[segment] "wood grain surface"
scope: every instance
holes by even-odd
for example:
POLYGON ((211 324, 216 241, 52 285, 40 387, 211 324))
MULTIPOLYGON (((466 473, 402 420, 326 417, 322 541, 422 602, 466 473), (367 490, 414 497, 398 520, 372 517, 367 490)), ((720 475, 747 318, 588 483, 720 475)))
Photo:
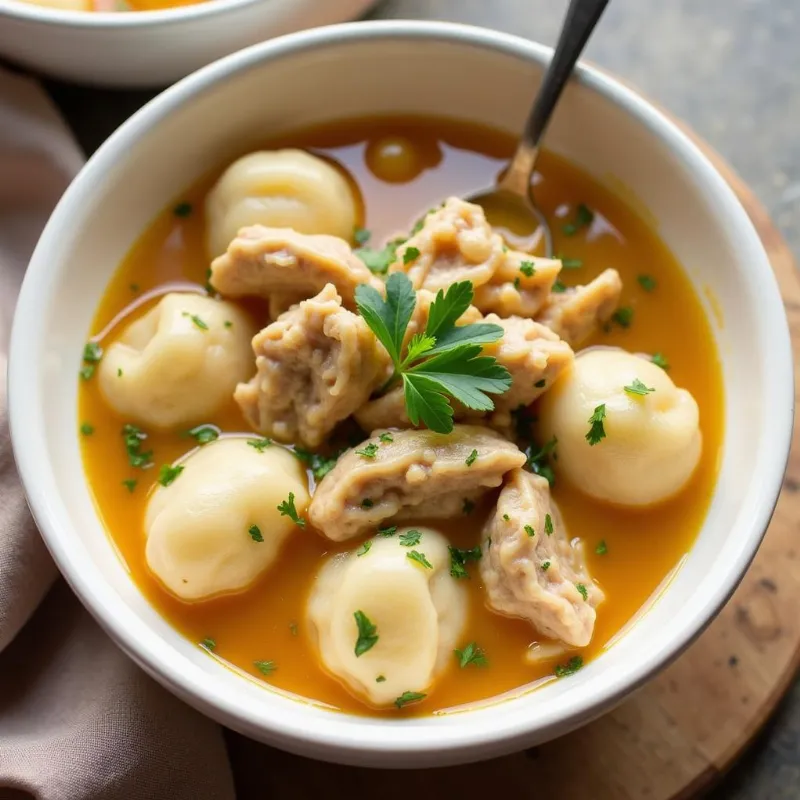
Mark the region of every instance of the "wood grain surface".
MULTIPOLYGON (((800 595, 800 436, 796 422, 784 488, 763 545, 738 590, 711 626, 675 663, 610 714, 568 736, 524 752, 480 764, 435 770, 377 771, 325 764, 282 753, 228 731, 228 742, 240 799, 271 797, 275 800, 316 800, 321 796, 352 799, 376 795, 383 800, 402 800, 484 795, 501 786, 505 796, 554 798, 564 800, 680 800, 696 797, 713 785, 760 730, 800 667, 800 617, 797 600, 800 595)), ((800 284, 791 252, 759 202, 725 163, 702 142, 697 142, 738 194, 762 239, 779 282, 791 328, 795 353, 800 347, 800 284)))

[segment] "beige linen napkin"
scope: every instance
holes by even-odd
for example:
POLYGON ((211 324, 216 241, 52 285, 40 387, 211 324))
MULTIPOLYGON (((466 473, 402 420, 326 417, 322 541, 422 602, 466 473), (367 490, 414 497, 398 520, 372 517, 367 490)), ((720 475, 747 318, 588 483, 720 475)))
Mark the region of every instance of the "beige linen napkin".
POLYGON ((6 411, 6 365, 11 317, 25 266, 48 215, 82 162, 82 155, 49 100, 33 81, 0 71, 0 800, 32 797, 43 800, 233 800, 233 783, 220 729, 155 684, 113 645, 60 579, 28 511, 11 454, 6 411))

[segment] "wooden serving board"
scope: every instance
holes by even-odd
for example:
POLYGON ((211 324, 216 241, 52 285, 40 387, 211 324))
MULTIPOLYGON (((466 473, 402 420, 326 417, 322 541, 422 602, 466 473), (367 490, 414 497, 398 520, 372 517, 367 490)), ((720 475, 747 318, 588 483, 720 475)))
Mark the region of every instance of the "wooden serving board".
MULTIPOLYGON (((273 750, 231 733, 228 740, 240 800, 270 797, 276 800, 318 800, 319 796, 345 800, 376 796, 384 800, 431 799, 490 796, 499 791, 510 797, 537 797, 564 800, 686 800, 709 788, 732 764, 765 723, 800 667, 800 615, 797 611, 800 594, 800 436, 796 422, 787 474, 778 506, 761 549, 737 591, 712 625, 676 662, 617 709, 576 732, 531 750, 480 764, 443 769, 396 772, 359 769, 316 762, 273 750)), ((791 252, 759 202, 730 168, 705 144, 697 142, 738 195, 758 231, 779 282, 791 328, 794 351, 800 350, 800 284, 791 252)))

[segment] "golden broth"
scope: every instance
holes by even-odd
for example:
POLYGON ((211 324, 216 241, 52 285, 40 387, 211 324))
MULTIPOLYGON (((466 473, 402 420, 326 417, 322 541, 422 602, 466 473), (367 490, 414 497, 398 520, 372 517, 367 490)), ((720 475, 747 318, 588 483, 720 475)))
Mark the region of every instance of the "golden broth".
MULTIPOLYGON (((553 491, 571 535, 585 540, 591 572, 606 592, 591 645, 580 652, 585 661, 595 657, 637 613, 687 553, 702 523, 713 491, 723 433, 722 378, 714 341, 699 300, 678 264, 654 232, 619 199, 565 160, 545 152, 540 160, 536 197, 552 222, 556 252, 583 265, 562 271, 565 284, 585 283, 607 267, 616 267, 625 282, 621 304, 634 310, 628 329, 615 324, 588 343, 616 345, 634 352, 663 353, 677 384, 690 390, 699 404, 704 446, 701 463, 688 488, 673 500, 651 509, 632 511, 597 503, 558 477, 553 491), (569 237, 561 229, 582 202, 595 212, 594 224, 569 237), (650 276, 657 285, 648 292, 637 278, 650 276), (607 545, 605 555, 594 552, 601 539, 607 545)), ((85 469, 97 508, 133 579, 157 609, 184 635, 198 643, 208 636, 216 642, 215 656, 282 690, 353 713, 370 712, 321 667, 305 626, 304 604, 315 572, 327 555, 359 545, 359 541, 337 546, 310 529, 297 530, 265 578, 243 593, 194 604, 183 603, 166 592, 148 570, 144 556, 143 513, 159 465, 172 462, 195 444, 179 432, 150 434, 146 448, 155 450, 155 467, 145 471, 130 468, 120 431, 127 421, 107 408, 94 380, 81 381, 80 420, 94 426, 93 434, 82 436, 85 469), (258 660, 274 660, 278 669, 264 677, 252 664, 258 660), (132 493, 122 482, 132 477, 139 481, 132 493)), ((490 130, 441 120, 404 118, 353 121, 307 131, 268 145, 307 147, 344 165, 358 183, 364 200, 365 226, 373 231, 373 244, 411 226, 421 213, 451 194, 464 194, 492 183, 513 149, 513 139, 490 130), (414 146, 415 159, 400 147, 382 148, 386 136, 402 136, 414 146), (375 167, 389 180, 381 180, 369 167, 375 167)), ((199 288, 205 284, 208 264, 203 247, 203 197, 221 169, 177 199, 192 206, 163 210, 136 244, 113 277, 91 328, 101 345, 121 313, 137 300, 142 303, 124 317, 126 321, 152 304, 147 295, 177 281, 199 288)), ((487 652, 489 667, 460 669, 454 660, 423 702, 396 713, 423 714, 483 700, 551 676, 555 662, 531 666, 523 656, 537 635, 527 622, 497 616, 485 609, 478 571, 471 565, 468 586, 472 612, 460 646, 474 640, 487 652)), ((493 497, 459 521, 433 523, 461 548, 475 545, 493 497)), ((228 433, 247 429, 234 401, 209 421, 228 433)), ((248 309, 264 321, 258 303, 248 309)))

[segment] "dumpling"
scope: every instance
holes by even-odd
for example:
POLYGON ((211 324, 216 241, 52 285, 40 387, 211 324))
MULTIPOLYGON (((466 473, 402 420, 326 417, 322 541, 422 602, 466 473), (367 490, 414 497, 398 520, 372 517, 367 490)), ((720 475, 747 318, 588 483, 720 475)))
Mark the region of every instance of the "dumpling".
POLYGON ((451 658, 467 619, 467 597, 464 587, 449 574, 449 555, 447 541, 440 533, 428 528, 402 528, 390 537, 379 536, 369 541, 370 548, 361 555, 363 549, 331 558, 318 573, 309 598, 308 617, 324 666, 361 698, 378 707, 392 705, 407 692, 425 694, 451 658))
POLYGON ((121 334, 107 349, 98 369, 99 387, 110 406, 123 417, 150 427, 164 429, 203 421, 229 401, 237 384, 249 378, 254 368, 250 342, 256 331, 248 316, 232 304, 196 294, 170 292, 143 316, 126 327, 121 334))
POLYGON ((288 228, 307 234, 328 234, 350 240, 357 222, 358 206, 353 190, 344 176, 330 163, 301 150, 286 149, 249 153, 229 166, 208 194, 206 203, 207 245, 210 258, 223 253, 242 227, 259 224, 269 227, 288 228))
POLYGON ((647 359, 616 348, 597 348, 578 353, 573 368, 564 374, 544 397, 540 411, 541 434, 547 439, 557 438, 559 472, 588 495, 615 504, 630 506, 644 506, 664 500, 679 492, 690 479, 700 459, 702 444, 697 403, 688 391, 676 387, 666 372, 647 359))
POLYGON ((149 568, 170 592, 183 600, 194 601, 245 589, 274 562, 285 539, 300 528, 290 515, 282 515, 277 507, 284 502, 292 503, 301 520, 310 500, 303 466, 289 451, 277 445, 265 447, 263 441, 237 437, 220 439, 198 449, 177 465, 183 469, 167 486, 158 486, 149 499, 145 517, 146 558, 149 568), (247 442, 257 442, 260 446, 255 448, 247 442))
POLYGON ((548 480, 517 468, 511 473, 499 497, 495 512, 486 523, 483 534, 483 555, 479 563, 481 577, 485 587, 488 607, 503 614, 526 619, 543 635, 575 647, 587 646, 592 638, 596 616, 595 608, 604 598, 603 592, 594 583, 588 573, 580 543, 570 540, 557 508, 551 500, 548 480))
POLYGON ((364 534, 388 519, 449 518, 463 515, 464 507, 501 484, 504 475, 525 462, 525 456, 517 447, 495 432, 479 426, 455 425, 451 434, 441 434, 428 430, 406 430, 381 433, 377 430, 370 439, 342 454, 333 469, 325 475, 317 487, 309 512, 311 523, 331 540, 341 541, 364 534))

